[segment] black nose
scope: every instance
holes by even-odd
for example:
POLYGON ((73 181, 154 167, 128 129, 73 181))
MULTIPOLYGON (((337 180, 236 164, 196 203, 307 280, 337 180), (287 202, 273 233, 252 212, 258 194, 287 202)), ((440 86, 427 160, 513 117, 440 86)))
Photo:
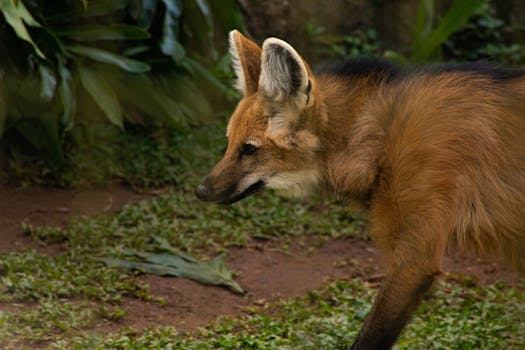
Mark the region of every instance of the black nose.
POLYGON ((201 184, 201 185, 198 186, 195 191, 196 196, 201 200, 205 200, 208 198, 209 194, 209 189, 205 186, 201 184))

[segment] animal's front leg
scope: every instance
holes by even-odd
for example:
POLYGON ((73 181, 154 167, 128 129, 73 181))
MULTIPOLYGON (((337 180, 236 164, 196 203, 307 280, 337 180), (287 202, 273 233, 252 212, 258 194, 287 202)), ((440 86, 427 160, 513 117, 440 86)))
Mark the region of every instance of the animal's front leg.
POLYGON ((401 271, 391 271, 384 280, 371 310, 367 317, 355 342, 350 349, 355 350, 385 350, 390 349, 395 342, 399 334, 409 320, 410 316, 420 303, 424 292, 428 290, 435 278, 435 274, 431 272, 415 271, 401 271))
POLYGON ((420 213, 411 213, 415 216, 406 215, 402 216, 406 221, 395 224, 386 215, 382 215, 381 220, 376 220, 375 225, 372 229, 378 242, 385 252, 387 261, 386 274, 370 312, 366 318, 357 338, 351 348, 355 350, 377 350, 390 349, 409 320, 411 315, 420 303, 424 294, 431 286, 436 276, 440 273, 447 240, 446 229, 438 223, 445 220, 429 220, 425 222, 416 219, 424 215, 420 213), (414 228, 409 229, 409 223, 414 228), (398 227, 397 231, 392 227, 398 227))

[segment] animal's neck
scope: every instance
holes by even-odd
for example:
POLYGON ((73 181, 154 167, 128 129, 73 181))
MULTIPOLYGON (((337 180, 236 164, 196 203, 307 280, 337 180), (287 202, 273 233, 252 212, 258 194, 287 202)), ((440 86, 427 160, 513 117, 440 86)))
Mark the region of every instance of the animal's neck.
POLYGON ((319 90, 322 97, 322 111, 326 116, 326 121, 321 136, 321 143, 323 147, 326 173, 325 174, 326 182, 336 193, 358 199, 364 199, 369 197, 371 188, 379 175, 379 161, 384 145, 385 134, 379 116, 368 112, 369 107, 377 93, 380 84, 363 78, 348 80, 338 77, 325 76, 319 78, 319 90))

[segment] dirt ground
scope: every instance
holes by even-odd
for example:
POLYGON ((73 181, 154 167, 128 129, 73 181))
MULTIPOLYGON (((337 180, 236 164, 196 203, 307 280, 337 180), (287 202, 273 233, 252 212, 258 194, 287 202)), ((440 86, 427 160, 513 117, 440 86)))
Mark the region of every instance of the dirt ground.
MULTIPOLYGON (((382 275, 382 265, 380 255, 371 242, 362 238, 347 238, 324 241, 318 238, 296 237, 284 252, 277 241, 253 242, 246 248, 233 249, 229 250, 228 263, 230 269, 238 273, 237 280, 248 293, 244 296, 238 296, 222 288, 205 286, 190 280, 143 275, 143 280, 149 284, 154 295, 165 298, 166 304, 127 299, 122 306, 129 313, 117 322, 102 320, 95 328, 110 332, 126 325, 139 329, 151 326, 172 326, 181 331, 189 331, 214 321, 218 316, 243 314, 250 307, 263 307, 270 301, 304 295, 309 291, 319 288, 329 280, 336 278, 362 277, 365 283, 378 285, 382 275)), ((62 226, 73 216, 114 213, 126 203, 146 197, 133 192, 125 187, 116 185, 108 188, 71 190, 43 188, 15 189, 0 189, 0 252, 16 251, 28 246, 48 253, 50 248, 41 248, 22 232, 20 223, 25 222, 35 225, 62 226)), ((509 270, 495 263, 454 253, 445 259, 445 275, 452 272, 475 275, 482 284, 502 280, 510 284, 518 284, 519 278, 509 270)))
POLYGON ((0 253, 15 251, 27 246, 39 248, 31 239, 23 234, 20 223, 27 223, 39 226, 63 226, 69 218, 75 216, 105 214, 117 211, 126 203, 145 197, 138 194, 123 186, 115 185, 107 188, 79 189, 72 190, 66 189, 38 187, 24 188, 10 188, 0 187, 0 253))

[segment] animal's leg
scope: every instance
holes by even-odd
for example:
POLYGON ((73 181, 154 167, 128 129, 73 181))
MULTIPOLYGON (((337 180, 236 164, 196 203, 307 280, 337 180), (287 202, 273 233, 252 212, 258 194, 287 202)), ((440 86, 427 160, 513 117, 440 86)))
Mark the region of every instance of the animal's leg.
POLYGON ((387 271, 373 306, 365 321, 357 338, 351 349, 356 350, 377 350, 390 349, 395 342, 398 336, 421 301, 425 292, 430 288, 435 278, 440 272, 442 258, 444 254, 445 244, 440 240, 440 236, 430 234, 426 237, 420 234, 405 234, 397 238, 391 252, 387 255, 388 261, 387 271))

